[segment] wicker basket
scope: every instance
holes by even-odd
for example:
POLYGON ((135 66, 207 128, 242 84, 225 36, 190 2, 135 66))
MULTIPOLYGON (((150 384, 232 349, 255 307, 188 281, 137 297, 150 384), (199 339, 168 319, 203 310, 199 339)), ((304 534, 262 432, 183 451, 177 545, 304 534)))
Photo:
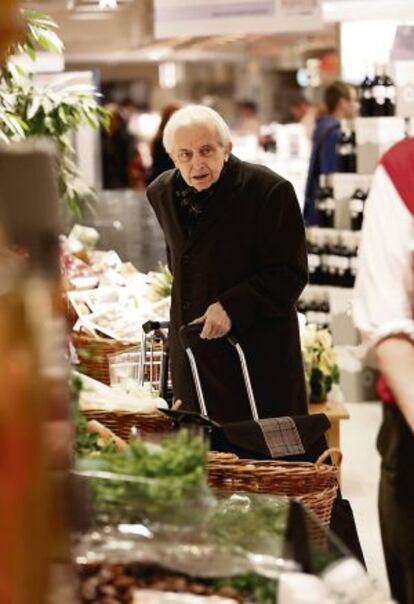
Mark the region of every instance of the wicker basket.
POLYGON ((115 435, 127 442, 131 436, 131 431, 135 429, 146 432, 158 432, 167 431, 172 428, 172 421, 160 412, 150 413, 138 413, 123 411, 112 412, 99 410, 81 411, 87 420, 96 420, 112 431, 115 435))
POLYGON ((125 350, 132 347, 131 343, 122 342, 107 338, 98 338, 83 334, 72 332, 72 342, 77 352, 80 363, 77 368, 81 372, 99 381, 109 385, 110 381, 108 355, 125 350))
POLYGON ((236 491, 244 491, 288 496, 297 498, 317 515, 325 527, 329 526, 333 502, 337 494, 338 484, 337 480, 339 467, 342 456, 338 449, 329 449, 319 458, 315 464, 303 462, 260 461, 241 459, 235 461, 227 460, 220 460, 220 456, 212 456, 209 460, 209 481, 211 486, 222 489, 236 491), (324 463, 328 456, 338 454, 338 465, 329 465, 324 463))

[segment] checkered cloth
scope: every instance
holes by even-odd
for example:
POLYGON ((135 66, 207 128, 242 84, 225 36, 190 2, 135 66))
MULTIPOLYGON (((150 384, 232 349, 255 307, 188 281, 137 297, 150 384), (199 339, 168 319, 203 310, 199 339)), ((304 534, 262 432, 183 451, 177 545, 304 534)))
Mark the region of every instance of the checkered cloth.
POLYGON ((291 417, 282 417, 280 418, 261 419, 257 422, 260 427, 269 450, 272 457, 283 457, 293 455, 305 454, 305 449, 297 427, 294 421, 291 417))

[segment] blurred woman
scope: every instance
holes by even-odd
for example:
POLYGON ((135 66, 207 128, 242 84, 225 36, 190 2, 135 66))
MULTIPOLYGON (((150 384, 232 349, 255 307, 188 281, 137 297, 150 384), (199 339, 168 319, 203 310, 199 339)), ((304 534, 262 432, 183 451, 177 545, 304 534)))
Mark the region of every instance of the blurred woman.
POLYGON ((163 136, 166 125, 170 118, 181 106, 178 102, 173 102, 163 107, 161 115, 161 119, 159 127, 151 146, 152 164, 149 181, 152 182, 158 176, 165 171, 175 167, 163 144, 163 136))
POLYGON ((134 138, 128 133, 126 124, 121 114, 119 107, 115 104, 108 104, 107 108, 111 116, 111 122, 109 132, 102 131, 102 157, 103 183, 104 189, 124 189, 129 188, 130 184, 128 171, 130 161, 132 157, 134 149, 134 138))

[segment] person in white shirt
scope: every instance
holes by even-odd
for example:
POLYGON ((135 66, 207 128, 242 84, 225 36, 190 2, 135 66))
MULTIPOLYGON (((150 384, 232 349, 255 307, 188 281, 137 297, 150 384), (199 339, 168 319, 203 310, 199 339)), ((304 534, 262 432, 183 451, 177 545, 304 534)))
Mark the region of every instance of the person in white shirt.
POLYGON ((353 304, 354 321, 367 345, 375 350, 381 374, 378 389, 384 404, 384 417, 378 439, 378 448, 382 457, 379 503, 381 529, 388 574, 393 597, 401 604, 414 604, 414 137, 399 143, 386 153, 376 171, 369 197, 366 203, 359 260, 360 264, 356 282, 353 304))

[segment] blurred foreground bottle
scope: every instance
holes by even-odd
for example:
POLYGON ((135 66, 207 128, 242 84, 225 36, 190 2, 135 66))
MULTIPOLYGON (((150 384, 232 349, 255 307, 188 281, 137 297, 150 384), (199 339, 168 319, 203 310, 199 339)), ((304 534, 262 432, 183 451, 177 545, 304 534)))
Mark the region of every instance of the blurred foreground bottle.
POLYGON ((70 585, 55 574, 69 566, 69 548, 64 506, 67 473, 70 461, 71 432, 67 386, 68 382, 64 346, 65 338, 64 323, 60 311, 57 168, 53 149, 45 142, 20 143, 0 150, 0 536, 0 604, 66 604, 72 602, 70 585))
POLYGON ((0 62, 8 55, 11 47, 21 41, 24 36, 24 24, 20 10, 18 0, 0 0, 0 62))

